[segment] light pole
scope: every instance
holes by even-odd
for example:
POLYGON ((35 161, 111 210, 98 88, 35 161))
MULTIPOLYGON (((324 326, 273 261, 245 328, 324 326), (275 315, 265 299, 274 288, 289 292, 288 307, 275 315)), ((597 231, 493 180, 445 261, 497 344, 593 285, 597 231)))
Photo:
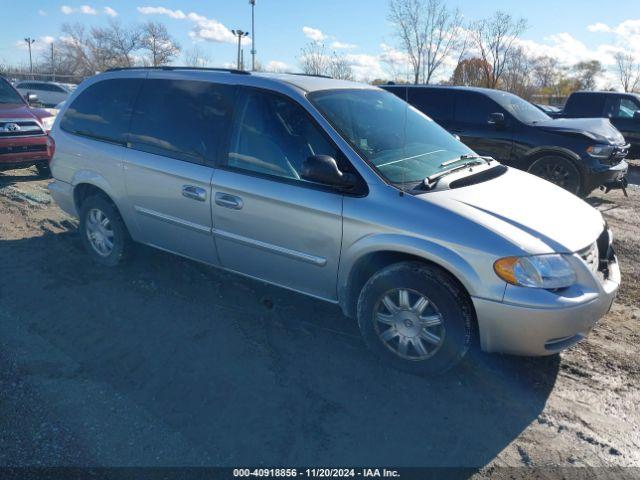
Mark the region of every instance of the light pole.
POLYGON ((255 19, 254 12, 256 0, 249 0, 251 7, 251 32, 252 42, 251 46, 252 46, 251 50, 252 60, 252 71, 255 71, 255 59, 257 52, 255 45, 255 19))
POLYGON ((28 46, 29 53, 30 69, 30 73, 33 80, 33 73, 32 52, 32 45, 37 40, 30 38, 32 37, 27 37, 24 39, 28 46))
POLYGON ((241 65, 241 44, 242 38, 248 36, 248 32, 242 31, 244 30, 232 30, 233 35, 237 37, 238 39, 237 61, 237 68, 238 70, 242 70, 241 65))

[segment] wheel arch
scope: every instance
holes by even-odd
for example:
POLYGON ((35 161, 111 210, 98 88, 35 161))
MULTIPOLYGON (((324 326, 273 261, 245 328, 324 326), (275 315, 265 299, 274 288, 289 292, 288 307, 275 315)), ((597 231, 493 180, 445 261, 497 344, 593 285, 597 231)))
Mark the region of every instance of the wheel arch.
POLYGON ((581 159, 579 155, 569 149, 557 146, 539 146, 528 151, 524 158, 524 164, 528 170, 535 161, 545 156, 559 156, 571 161, 582 174, 583 170, 581 159))
POLYGON ((432 242, 424 240, 395 235, 381 235, 374 238, 368 237, 355 244, 343 255, 343 259, 348 258, 348 262, 341 262, 338 281, 338 300, 344 314, 351 318, 355 317, 357 302, 363 286, 374 273, 389 265, 404 261, 418 261, 435 267, 447 274, 471 297, 475 291, 475 285, 479 285, 481 281, 474 269, 461 257, 455 252, 432 242))

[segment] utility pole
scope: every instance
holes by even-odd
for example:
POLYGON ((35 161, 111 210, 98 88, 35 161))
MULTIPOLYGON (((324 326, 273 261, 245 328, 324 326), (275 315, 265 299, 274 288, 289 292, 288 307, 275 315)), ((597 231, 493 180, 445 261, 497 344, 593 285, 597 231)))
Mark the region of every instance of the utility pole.
POLYGON ((30 69, 31 79, 33 79, 33 72, 32 51, 32 45, 37 40, 30 38, 32 37, 27 37, 24 39, 28 46, 29 53, 30 69))
POLYGON ((242 31, 244 30, 232 30, 233 35, 237 37, 238 39, 237 60, 237 68, 238 70, 242 70, 241 58, 241 44, 242 38, 248 36, 248 32, 242 31))
POLYGON ((52 81, 56 82, 55 81, 55 70, 56 72, 55 65, 54 48, 54 44, 53 41, 50 45, 51 51, 51 61, 52 77, 52 81))
POLYGON ((251 51, 252 59, 252 71, 255 71, 256 66, 255 65, 255 60, 257 52, 255 45, 255 19, 254 12, 256 0, 249 0, 251 7, 251 25, 252 31, 251 29, 252 45, 251 51))

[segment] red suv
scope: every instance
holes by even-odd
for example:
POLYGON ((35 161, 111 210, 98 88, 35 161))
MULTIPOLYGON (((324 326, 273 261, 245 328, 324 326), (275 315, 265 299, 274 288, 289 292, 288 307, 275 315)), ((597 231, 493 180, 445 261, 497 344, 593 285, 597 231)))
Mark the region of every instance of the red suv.
POLYGON ((45 110, 32 107, 8 81, 0 77, 0 171, 19 168, 27 168, 35 165, 41 176, 50 176, 49 162, 53 154, 54 142, 48 134, 53 124, 55 116, 45 110))

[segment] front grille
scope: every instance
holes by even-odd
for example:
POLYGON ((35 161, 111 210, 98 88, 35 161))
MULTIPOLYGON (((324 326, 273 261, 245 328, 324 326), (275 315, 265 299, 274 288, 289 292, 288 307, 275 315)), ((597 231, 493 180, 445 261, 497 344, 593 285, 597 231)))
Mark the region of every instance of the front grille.
POLYGON ((610 235, 609 228, 605 225, 604 229, 596 241, 592 244, 584 249, 577 252, 580 257, 586 264, 591 272, 595 274, 602 283, 609 278, 609 265, 614 260, 615 256, 612 245, 612 239, 610 235))
POLYGON ((34 152, 47 152, 47 145, 17 145, 19 146, 14 146, 0 147, 0 155, 13 154, 27 153, 34 152))
POLYGON ((23 119, 18 119, 14 120, 10 119, 0 119, 0 138, 21 137, 45 135, 44 132, 40 126, 35 120, 23 119))
POLYGON ((629 152, 630 146, 628 143, 627 145, 617 146, 612 154, 609 158, 609 162, 611 165, 615 165, 619 163, 624 159, 625 159, 629 152))
POLYGON ((597 242, 594 242, 593 244, 577 253, 587 265, 590 271, 592 271, 595 275, 598 272, 600 264, 599 251, 597 242))

